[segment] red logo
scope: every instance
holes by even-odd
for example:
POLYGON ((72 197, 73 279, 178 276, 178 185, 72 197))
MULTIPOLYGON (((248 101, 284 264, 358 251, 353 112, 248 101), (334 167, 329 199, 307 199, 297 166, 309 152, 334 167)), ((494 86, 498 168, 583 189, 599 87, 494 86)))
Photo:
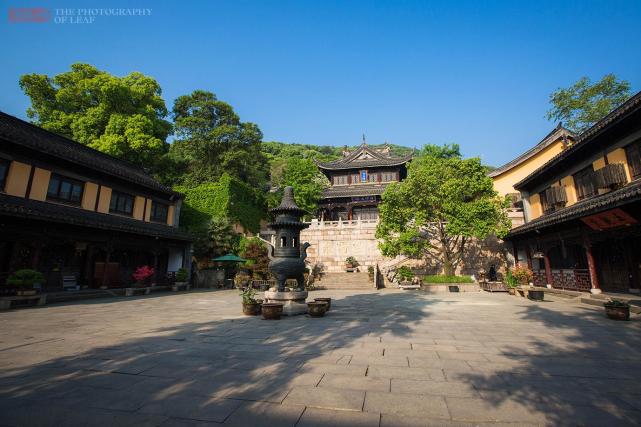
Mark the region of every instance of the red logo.
POLYGON ((38 8, 9 8, 8 13, 8 19, 10 23, 43 23, 51 21, 51 10, 44 8, 40 7, 38 8))

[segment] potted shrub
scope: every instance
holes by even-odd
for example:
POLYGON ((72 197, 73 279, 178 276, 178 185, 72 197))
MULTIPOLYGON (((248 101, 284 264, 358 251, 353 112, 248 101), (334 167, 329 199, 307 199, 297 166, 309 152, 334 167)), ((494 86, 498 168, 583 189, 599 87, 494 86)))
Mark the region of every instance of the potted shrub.
POLYGON ((34 287, 35 284, 43 284, 45 281, 43 274, 35 270, 29 269, 21 269, 13 273, 7 280, 8 285, 17 287, 17 295, 24 296, 36 295, 37 291, 34 287))
POLYGON ((403 285, 407 285, 411 284, 413 277, 414 279, 414 274, 410 268, 406 266, 401 266, 401 267, 397 269, 397 274, 399 277, 399 281, 398 279, 399 284, 403 285))
POLYGON ((369 281, 372 282, 374 282, 374 267, 372 266, 368 266, 367 270, 368 272, 369 281))
POLYGON ((240 294, 242 298, 242 303, 243 313, 246 315, 258 315, 261 311, 261 305, 255 298, 256 291, 251 287, 245 287, 247 288, 241 289, 240 294))
POLYGON ((181 285, 183 285, 187 283, 188 275, 187 270, 183 268, 181 268, 176 272, 175 277, 175 283, 181 285))
POLYGON ((142 266, 138 267, 132 276, 134 278, 135 282, 134 286, 140 288, 146 287, 146 284, 150 278, 154 275, 154 269, 146 264, 142 266))
POLYGON ((357 261, 353 256, 350 256, 346 258, 345 263, 346 269, 350 269, 358 267, 358 265, 359 265, 357 261))
POLYGON ((611 300, 604 303, 605 311, 608 318, 615 320, 623 320, 628 321, 630 318, 630 305, 624 301, 616 300, 611 300))
POLYGON ((507 285, 508 293, 511 295, 515 295, 516 291, 515 287, 519 284, 517 280, 513 275, 511 270, 508 270, 506 274, 505 281, 506 287, 507 285))
POLYGON ((531 269, 527 266, 517 265, 511 271, 511 276, 515 279, 516 283, 522 286, 528 286, 529 282, 531 282, 533 278, 533 273, 531 269))

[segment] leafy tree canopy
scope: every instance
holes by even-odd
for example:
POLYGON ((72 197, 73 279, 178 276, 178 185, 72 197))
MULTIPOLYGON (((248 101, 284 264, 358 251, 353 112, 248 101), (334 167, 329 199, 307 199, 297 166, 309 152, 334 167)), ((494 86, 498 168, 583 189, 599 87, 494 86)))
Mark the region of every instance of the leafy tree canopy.
MULTIPOLYGON (((294 189, 294 195, 297 205, 308 212, 308 218, 314 215, 318 207, 318 202, 321 196, 323 188, 328 185, 327 179, 319 170, 315 163, 310 159, 291 158, 287 161, 283 170, 282 177, 278 183, 271 183, 277 185, 281 189, 287 186, 292 186, 294 189)), ((278 205, 282 196, 282 191, 272 193, 268 203, 272 207, 278 205)))
POLYGON ((174 103, 173 112, 174 123, 177 139, 171 146, 171 155, 180 166, 182 173, 178 175, 181 183, 192 186, 217 180, 226 173, 256 187, 264 185, 267 181, 269 170, 268 164, 261 150, 262 133, 256 124, 241 121, 230 105, 217 99, 214 93, 197 89, 192 94, 178 97, 174 103))
POLYGON ((20 77, 19 85, 32 102, 26 113, 37 125, 109 154, 152 169, 160 157, 166 152, 168 147, 166 140, 171 131, 171 123, 165 120, 168 113, 165 103, 161 96, 161 88, 155 79, 138 72, 133 72, 124 77, 116 77, 89 64, 77 63, 71 66, 71 70, 52 77, 42 74, 27 74, 20 77))
POLYGON ((445 146, 442 152, 429 148, 422 151, 437 155, 423 155, 416 158, 408 165, 408 178, 400 183, 389 184, 383 195, 380 209, 380 221, 375 236, 382 240, 379 245, 383 254, 387 256, 405 255, 420 258, 429 258, 441 265, 446 275, 453 275, 461 261, 466 245, 471 238, 483 239, 493 234, 501 236, 509 231, 510 222, 505 213, 506 202, 494 192, 492 179, 486 175, 486 169, 477 158, 463 159, 458 156, 442 156, 450 150, 445 146))
POLYGON ((550 102, 552 106, 546 115, 548 120, 561 121, 570 129, 576 132, 582 132, 607 115, 611 111, 625 102, 630 96, 630 82, 623 80, 618 80, 614 74, 607 74, 599 81, 593 84, 588 77, 583 77, 574 84, 568 88, 560 88, 550 95, 550 102))

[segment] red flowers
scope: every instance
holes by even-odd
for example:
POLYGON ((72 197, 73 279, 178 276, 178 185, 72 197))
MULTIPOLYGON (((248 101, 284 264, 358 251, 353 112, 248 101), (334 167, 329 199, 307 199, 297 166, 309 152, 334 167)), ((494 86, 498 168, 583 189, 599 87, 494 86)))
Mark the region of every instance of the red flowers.
POLYGON ((154 269, 151 267, 147 265, 143 265, 143 266, 138 267, 132 276, 138 283, 143 283, 149 278, 154 275, 154 269))

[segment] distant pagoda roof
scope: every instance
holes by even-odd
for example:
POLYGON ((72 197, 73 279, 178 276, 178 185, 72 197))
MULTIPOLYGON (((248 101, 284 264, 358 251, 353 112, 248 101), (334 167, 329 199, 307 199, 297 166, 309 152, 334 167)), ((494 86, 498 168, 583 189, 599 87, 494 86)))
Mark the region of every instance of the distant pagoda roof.
POLYGON ((341 159, 331 162, 321 162, 315 161, 320 169, 329 170, 341 170, 361 168, 395 166, 402 165, 411 160, 413 153, 402 157, 389 155, 389 146, 387 145, 380 149, 375 149, 369 146, 365 143, 363 143, 353 151, 345 152, 341 159))

